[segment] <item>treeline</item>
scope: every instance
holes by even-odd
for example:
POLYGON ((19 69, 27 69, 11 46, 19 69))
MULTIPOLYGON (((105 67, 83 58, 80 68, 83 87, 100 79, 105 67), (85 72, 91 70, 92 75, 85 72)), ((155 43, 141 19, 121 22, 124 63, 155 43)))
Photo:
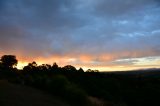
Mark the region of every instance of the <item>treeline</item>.
POLYGON ((6 79, 11 82, 34 87, 45 91, 51 94, 56 95, 62 98, 74 106, 91 106, 93 105, 90 101, 88 97, 95 97, 105 102, 100 106, 144 106, 148 105, 153 106, 159 106, 160 104, 159 100, 160 90, 160 70, 157 70, 155 74, 153 72, 151 75, 147 74, 148 75, 142 74, 130 74, 125 71, 125 74, 121 73, 103 73, 93 70, 89 70, 86 72, 81 68, 77 70, 74 66, 68 65, 63 67, 59 67, 55 62, 53 65, 42 64, 44 65, 38 65, 34 62, 30 63, 21 70, 16 69, 15 67, 17 63, 16 57, 11 55, 6 55, 1 57, 0 62, 0 79, 6 79))
MULTIPOLYGON (((91 105, 88 99, 88 95, 84 89, 79 85, 73 82, 75 81, 72 80, 75 80, 81 76, 84 76, 85 71, 81 68, 77 70, 74 66, 69 65, 63 66, 65 67, 60 67, 55 63, 52 65, 47 64, 37 65, 36 62, 28 63, 28 65, 26 66, 24 66, 24 68, 20 70, 16 68, 18 61, 14 55, 5 55, 1 57, 0 62, 0 79, 6 79, 11 82, 34 87, 48 92, 49 93, 60 97, 68 102, 72 105, 74 106, 91 105)), ((85 72, 87 73, 91 73, 98 72, 97 70, 93 70, 89 69, 85 72)))

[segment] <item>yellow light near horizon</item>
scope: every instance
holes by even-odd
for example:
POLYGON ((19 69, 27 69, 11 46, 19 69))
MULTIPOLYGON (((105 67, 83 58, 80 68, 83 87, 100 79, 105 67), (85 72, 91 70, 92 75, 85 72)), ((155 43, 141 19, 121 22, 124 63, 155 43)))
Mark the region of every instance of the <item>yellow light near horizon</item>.
MULTIPOLYGON (((48 64, 52 65, 55 61, 60 67, 62 67, 66 65, 72 65, 76 67, 78 70, 81 67, 85 70, 89 69, 103 71, 124 71, 140 69, 153 68, 160 68, 160 64, 159 66, 160 60, 160 56, 158 59, 158 57, 154 60, 152 60, 152 61, 146 58, 133 58, 133 60, 137 60, 138 61, 131 64, 109 64, 109 62, 112 62, 108 60, 104 65, 103 61, 101 65, 101 63, 94 64, 96 63, 92 63, 92 58, 89 56, 83 56, 80 58, 66 57, 54 56, 50 58, 47 58, 41 57, 35 58, 32 60, 22 59, 18 59, 19 61, 17 67, 19 69, 23 69, 24 66, 28 65, 28 63, 32 63, 33 61, 34 59, 37 64, 38 65, 44 64, 48 64)), ((124 63, 130 59, 121 59, 122 63, 124 60, 124 63)))
POLYGON ((20 62, 22 61, 18 62, 17 67, 19 69, 23 69, 24 66, 28 65, 28 62, 20 62))

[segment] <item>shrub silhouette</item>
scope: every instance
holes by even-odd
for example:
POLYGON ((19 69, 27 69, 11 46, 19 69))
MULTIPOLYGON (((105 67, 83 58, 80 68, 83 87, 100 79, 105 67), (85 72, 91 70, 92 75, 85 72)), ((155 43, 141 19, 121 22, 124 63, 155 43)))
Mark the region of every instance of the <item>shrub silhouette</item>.
POLYGON ((70 82, 66 77, 62 75, 57 75, 59 76, 53 76, 53 77, 50 81, 50 83, 48 83, 48 87, 51 93, 52 92, 54 95, 56 95, 54 94, 59 95, 65 98, 65 100, 69 101, 72 105, 80 106, 82 105, 84 106, 87 102, 87 94, 81 89, 75 85, 70 82))

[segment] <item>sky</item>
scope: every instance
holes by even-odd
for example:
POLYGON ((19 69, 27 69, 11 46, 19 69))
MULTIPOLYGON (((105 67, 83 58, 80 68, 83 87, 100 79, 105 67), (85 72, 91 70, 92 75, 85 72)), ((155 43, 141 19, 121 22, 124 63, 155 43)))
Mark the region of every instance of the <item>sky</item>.
POLYGON ((92 69, 97 69, 101 71, 117 71, 150 68, 160 68, 160 0, 0 0, 0 56, 8 54, 15 55, 19 62, 18 67, 22 67, 30 62, 35 61, 39 64, 47 63, 48 64, 52 64, 55 62, 61 66, 70 64, 77 68, 81 67, 85 69, 91 68, 92 69))

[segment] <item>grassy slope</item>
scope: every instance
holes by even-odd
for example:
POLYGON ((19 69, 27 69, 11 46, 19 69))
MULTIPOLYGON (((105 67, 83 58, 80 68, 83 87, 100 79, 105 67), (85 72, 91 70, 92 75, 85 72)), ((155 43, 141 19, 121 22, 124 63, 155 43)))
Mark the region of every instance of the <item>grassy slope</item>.
POLYGON ((66 104, 62 101, 57 99, 56 98, 44 93, 45 92, 39 91, 39 90, 24 86, 17 85, 6 82, 8 81, 0 80, 0 106, 70 106, 66 104))

